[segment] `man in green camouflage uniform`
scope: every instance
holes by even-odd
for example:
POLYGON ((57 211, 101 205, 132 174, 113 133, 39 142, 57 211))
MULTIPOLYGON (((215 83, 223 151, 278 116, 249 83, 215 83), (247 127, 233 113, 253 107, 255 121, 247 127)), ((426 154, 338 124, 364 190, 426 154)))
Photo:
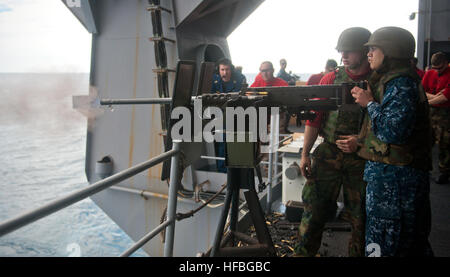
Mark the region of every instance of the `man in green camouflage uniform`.
MULTIPOLYGON (((352 228, 351 238, 349 242, 349 256, 364 256, 364 230, 365 221, 364 210, 365 188, 366 184, 363 180, 363 173, 365 161, 356 155, 356 136, 359 130, 362 111, 359 107, 355 109, 334 111, 326 113, 318 113, 315 120, 306 124, 304 144, 300 166, 302 175, 308 178, 302 193, 302 197, 305 207, 299 230, 299 242, 295 250, 297 256, 315 256, 320 247, 325 223, 335 217, 337 208, 336 202, 342 185, 345 207, 342 218, 350 223, 352 228), (309 154, 319 134, 324 137, 324 142, 319 145, 312 154, 313 160, 312 167, 309 154)), ((370 70, 366 55, 368 48, 363 46, 368 40, 371 34, 367 29, 357 27, 344 30, 338 41, 337 50, 341 53, 344 66, 324 76, 321 81, 320 85, 365 81, 370 74, 370 70)))
POLYGON ((433 131, 434 138, 439 147, 439 168, 440 174, 435 183, 442 184, 446 184, 449 182, 450 172, 450 108, 441 108, 431 107, 431 119, 433 131))
POLYGON ((440 175, 436 181, 439 184, 445 184, 449 182, 450 172, 450 100, 450 67, 445 53, 440 52, 433 54, 431 61, 432 69, 426 72, 422 82, 424 88, 426 92, 429 103, 431 106, 431 120, 436 143, 439 145, 439 167, 440 175))

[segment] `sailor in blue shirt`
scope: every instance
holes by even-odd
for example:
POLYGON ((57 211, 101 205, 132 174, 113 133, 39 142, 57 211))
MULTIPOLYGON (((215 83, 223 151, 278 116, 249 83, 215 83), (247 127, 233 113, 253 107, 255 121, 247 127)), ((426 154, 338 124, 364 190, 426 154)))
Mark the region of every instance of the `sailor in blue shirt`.
POLYGON ((243 75, 235 71, 234 67, 229 59, 223 59, 218 62, 217 71, 213 78, 213 82, 211 92, 214 93, 220 93, 239 92, 245 79, 243 75))
MULTIPOLYGON (((245 81, 245 76, 235 71, 234 67, 231 61, 225 58, 218 61, 217 72, 213 78, 213 82, 211 92, 214 93, 219 93, 240 92, 242 85, 245 81)), ((222 141, 215 144, 216 152, 216 157, 225 157, 225 145, 222 141)), ((218 171, 224 173, 228 172, 225 166, 225 161, 219 160, 218 159, 217 164, 218 171)))

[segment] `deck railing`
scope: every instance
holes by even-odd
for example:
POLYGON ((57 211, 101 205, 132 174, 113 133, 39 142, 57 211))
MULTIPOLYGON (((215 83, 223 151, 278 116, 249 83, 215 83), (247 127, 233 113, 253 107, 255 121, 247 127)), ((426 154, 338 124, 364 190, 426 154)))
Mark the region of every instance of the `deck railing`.
POLYGON ((157 165, 171 158, 170 186, 169 186, 167 220, 145 236, 129 249, 120 256, 122 257, 129 256, 141 247, 147 242, 162 231, 167 227, 164 255, 167 257, 173 256, 173 246, 176 216, 177 196, 179 166, 180 150, 180 141, 173 141, 173 149, 147 161, 132 167, 95 183, 86 188, 74 192, 68 195, 55 200, 41 207, 24 213, 11 219, 0 223, 0 237, 1 237, 23 227, 85 199, 110 187, 157 165))

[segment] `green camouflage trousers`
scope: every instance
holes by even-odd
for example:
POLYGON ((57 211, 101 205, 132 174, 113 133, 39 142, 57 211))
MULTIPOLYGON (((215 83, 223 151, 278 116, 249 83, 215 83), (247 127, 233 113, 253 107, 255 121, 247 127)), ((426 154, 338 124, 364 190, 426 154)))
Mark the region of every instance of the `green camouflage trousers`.
POLYGON ((431 116, 431 121, 433 129, 433 133, 435 141, 439 146, 439 169, 441 173, 450 173, 450 108, 440 108, 432 107, 430 112, 431 116))
POLYGON ((322 235, 324 228, 326 222, 333 219, 336 214, 337 206, 336 202, 340 192, 341 186, 343 186, 344 205, 345 205, 342 218, 350 223, 352 228, 351 238, 349 242, 349 256, 354 257, 364 256, 365 218, 365 193, 366 183, 363 179, 365 160, 360 158, 355 154, 345 154, 339 150, 335 144, 324 142, 317 147, 312 155, 312 173, 305 185, 302 192, 302 196, 305 207, 299 230, 299 243, 295 249, 296 254, 300 256, 315 256, 320 248, 322 235))

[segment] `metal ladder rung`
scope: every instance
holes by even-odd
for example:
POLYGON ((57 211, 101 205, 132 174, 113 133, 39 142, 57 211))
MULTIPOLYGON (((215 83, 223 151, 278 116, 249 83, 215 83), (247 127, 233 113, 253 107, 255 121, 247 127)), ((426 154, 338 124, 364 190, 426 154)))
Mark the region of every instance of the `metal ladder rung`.
POLYGON ((163 68, 159 68, 151 70, 153 71, 153 72, 158 74, 170 72, 175 72, 177 71, 173 69, 163 68))
POLYGON ((159 133, 159 135, 165 137, 163 136, 167 136, 167 131, 163 131, 159 133))
POLYGON ((166 41, 174 43, 176 43, 176 41, 175 40, 164 37, 152 37, 148 39, 153 42, 158 41, 166 41))
POLYGON ((155 5, 150 5, 147 9, 147 11, 162 11, 160 10, 167 12, 171 14, 172 12, 172 11, 168 9, 161 6, 155 5))

